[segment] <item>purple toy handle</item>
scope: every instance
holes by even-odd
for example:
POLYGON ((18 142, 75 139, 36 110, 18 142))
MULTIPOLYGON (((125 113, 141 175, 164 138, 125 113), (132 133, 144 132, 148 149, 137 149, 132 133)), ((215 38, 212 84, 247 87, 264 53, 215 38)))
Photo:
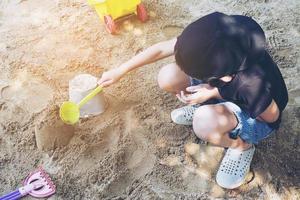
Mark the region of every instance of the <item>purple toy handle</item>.
POLYGON ((28 194, 34 197, 47 197, 55 193, 55 186, 47 174, 43 171, 41 167, 39 169, 29 174, 27 178, 25 180, 22 187, 10 193, 0 197, 0 200, 16 200, 28 194))
POLYGON ((0 196, 0 200, 16 200, 21 198, 22 196, 20 192, 18 191, 20 190, 16 190, 12 192, 1 197, 0 196))

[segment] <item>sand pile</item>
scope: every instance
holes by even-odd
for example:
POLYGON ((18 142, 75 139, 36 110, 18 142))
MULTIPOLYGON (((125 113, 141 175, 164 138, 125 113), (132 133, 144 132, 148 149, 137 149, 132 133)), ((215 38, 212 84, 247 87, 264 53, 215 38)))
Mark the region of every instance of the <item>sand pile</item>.
POLYGON ((55 108, 47 112, 47 115, 43 118, 42 119, 40 123, 35 126, 35 135, 37 147, 39 150, 46 151, 55 150, 56 148, 60 148, 66 146, 70 141, 74 135, 74 127, 70 125, 64 124, 59 117, 58 108, 59 107, 55 107, 55 108))
POLYGON ((53 179, 57 187, 57 192, 53 198, 58 200, 79 199, 214 199, 218 197, 222 199, 300 199, 299 194, 299 132, 300 128, 299 89, 299 50, 300 40, 299 17, 300 4, 298 0, 276 1, 246 1, 172 0, 162 1, 144 0, 150 14, 150 20, 145 24, 141 23, 134 17, 118 22, 119 31, 116 36, 109 35, 95 13, 84 0, 66 1, 33 1, 7 0, 0 2, 0 87, 1 91, 0 106, 0 194, 14 190, 28 173, 41 164, 53 179), (232 14, 242 14, 251 16, 260 23, 266 32, 269 50, 280 67, 287 84, 290 95, 290 103, 283 115, 283 124, 278 132, 257 147, 248 183, 235 190, 227 191, 216 185, 214 178, 218 164, 223 154, 223 149, 205 144, 195 137, 190 127, 179 126, 171 123, 170 114, 172 109, 182 106, 174 96, 163 92, 157 87, 156 78, 160 66, 175 61, 170 58, 131 73, 114 86, 104 89, 109 106, 103 114, 81 119, 74 127, 66 126, 59 121, 57 112, 59 104, 69 99, 69 81, 80 74, 90 74, 94 76, 94 81, 106 70, 116 67, 151 44, 177 36, 187 24, 201 16, 216 10, 232 14))

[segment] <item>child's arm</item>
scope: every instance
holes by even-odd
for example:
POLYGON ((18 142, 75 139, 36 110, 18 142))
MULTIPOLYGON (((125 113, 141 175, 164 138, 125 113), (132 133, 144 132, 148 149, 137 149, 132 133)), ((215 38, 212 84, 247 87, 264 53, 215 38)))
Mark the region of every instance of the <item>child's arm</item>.
POLYGON ((273 99, 271 103, 268 107, 267 107, 265 111, 258 116, 257 119, 263 121, 270 123, 275 122, 278 118, 280 114, 280 112, 278 107, 275 101, 273 99))
POLYGON ((116 82, 123 76, 128 72, 139 67, 152 63, 156 61, 174 54, 174 47, 176 43, 177 39, 175 38, 170 40, 158 43, 148 48, 142 52, 138 54, 126 62, 122 64, 117 68, 104 72, 98 83, 100 85, 103 87, 108 86, 116 82))

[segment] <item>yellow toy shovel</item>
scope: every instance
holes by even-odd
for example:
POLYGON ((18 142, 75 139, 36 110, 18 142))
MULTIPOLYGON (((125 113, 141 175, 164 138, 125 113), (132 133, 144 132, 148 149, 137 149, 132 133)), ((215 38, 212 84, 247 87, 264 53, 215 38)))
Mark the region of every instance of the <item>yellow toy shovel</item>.
POLYGON ((69 101, 63 102, 62 106, 60 108, 59 113, 60 117, 64 123, 72 125, 79 121, 80 113, 80 108, 96 95, 103 90, 101 86, 98 86, 90 93, 85 97, 77 104, 73 102, 69 101))

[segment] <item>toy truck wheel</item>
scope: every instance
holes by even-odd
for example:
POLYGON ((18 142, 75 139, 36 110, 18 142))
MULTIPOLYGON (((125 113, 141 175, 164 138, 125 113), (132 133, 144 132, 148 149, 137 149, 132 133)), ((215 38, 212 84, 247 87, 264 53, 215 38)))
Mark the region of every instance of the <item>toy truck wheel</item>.
POLYGON ((107 31, 111 34, 115 34, 116 32, 116 25, 111 16, 107 15, 108 16, 104 16, 104 20, 107 31))
POLYGON ((137 7, 137 13, 138 19, 142 22, 146 22, 148 20, 148 16, 145 6, 141 3, 142 4, 138 4, 137 7))

